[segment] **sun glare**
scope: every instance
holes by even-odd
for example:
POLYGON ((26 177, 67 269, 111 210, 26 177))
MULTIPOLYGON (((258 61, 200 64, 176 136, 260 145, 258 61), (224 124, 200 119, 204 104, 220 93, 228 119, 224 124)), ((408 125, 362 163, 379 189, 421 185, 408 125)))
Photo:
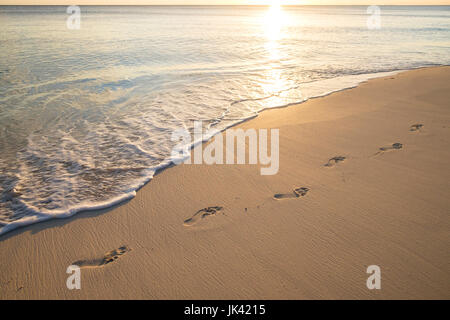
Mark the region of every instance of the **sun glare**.
POLYGON ((281 30, 283 22, 283 14, 279 0, 272 0, 264 21, 266 30, 267 37, 271 40, 278 40, 280 37, 281 30))
POLYGON ((276 10, 280 10, 281 4, 280 6, 280 1, 278 0, 274 0, 270 1, 270 3, 271 9, 276 10))
POLYGON ((263 28, 266 39, 265 46, 268 56, 269 62, 265 80, 262 84, 262 88, 266 94, 273 94, 282 90, 285 86, 282 74, 282 70, 277 66, 282 58, 282 52, 280 40, 283 38, 283 27, 286 22, 286 16, 279 1, 275 0, 272 0, 269 7, 264 15, 263 24, 263 28))

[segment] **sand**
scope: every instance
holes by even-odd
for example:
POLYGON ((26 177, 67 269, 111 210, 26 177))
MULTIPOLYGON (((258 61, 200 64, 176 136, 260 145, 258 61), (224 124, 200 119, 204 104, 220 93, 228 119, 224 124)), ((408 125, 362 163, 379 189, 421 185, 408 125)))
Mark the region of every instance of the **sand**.
POLYGON ((0 238, 0 299, 95 299, 124 298, 147 299, 442 299, 450 299, 450 171, 448 165, 450 157, 450 66, 415 70, 369 81, 357 87, 290 107, 264 111, 256 118, 240 124, 239 128, 278 128, 280 132, 280 167, 277 175, 261 176, 259 165, 178 165, 163 171, 139 191, 134 199, 112 209, 78 214, 72 218, 47 221, 10 232, 0 238), (81 290, 67 290, 67 267, 76 262, 81 266, 81 290), (369 290, 366 286, 368 265, 379 265, 381 272, 381 290, 369 290), (303 196, 273 198, 277 194, 293 194, 293 189, 305 187, 303 196), (200 209, 213 206, 204 218, 189 221, 200 209))

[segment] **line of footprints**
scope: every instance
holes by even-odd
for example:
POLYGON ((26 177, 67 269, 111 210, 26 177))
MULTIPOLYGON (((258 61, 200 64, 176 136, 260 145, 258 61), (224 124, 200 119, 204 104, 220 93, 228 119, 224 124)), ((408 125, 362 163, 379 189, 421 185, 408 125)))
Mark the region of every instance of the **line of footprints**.
MULTIPOLYGON (((196 224, 203 219, 223 212, 224 208, 220 206, 211 206, 198 210, 193 216, 189 218, 184 221, 184 225, 188 227, 196 224)), ((299 187, 294 189, 291 193, 281 194, 274 194, 273 199, 277 200, 292 199, 304 197, 311 190, 307 187, 299 187)), ((378 151, 373 155, 378 155, 388 151, 394 150, 398 150, 403 148, 403 143, 396 142, 391 145, 380 147, 378 151)), ((325 167, 333 167, 342 162, 346 160, 346 156, 336 156, 329 159, 327 163, 324 164, 325 167)), ((410 131, 413 132, 420 131, 421 128, 423 128, 423 124, 415 124, 410 127, 410 131)), ((244 209, 247 211, 247 208, 244 209)))
MULTIPOLYGON (((114 262, 122 256, 132 250, 128 246, 124 245, 116 249, 112 250, 97 258, 77 261, 72 264, 77 265, 82 268, 99 268, 114 262)), ((211 206, 199 210, 190 218, 184 221, 184 226, 193 226, 203 219, 223 212, 224 208, 220 206, 211 206)), ((306 196, 310 189, 307 187, 294 188, 291 193, 281 194, 275 194, 272 198, 276 200, 294 199, 306 196)), ((403 148, 403 144, 397 142, 389 146, 380 147, 378 152, 375 155, 392 150, 398 150, 403 148)), ((346 157, 342 156, 336 156, 329 159, 327 163, 324 164, 325 167, 332 167, 346 160, 346 157)), ((418 131, 424 126, 421 124, 415 124, 410 127, 410 131, 418 131)), ((244 211, 248 211, 246 207, 244 211)))

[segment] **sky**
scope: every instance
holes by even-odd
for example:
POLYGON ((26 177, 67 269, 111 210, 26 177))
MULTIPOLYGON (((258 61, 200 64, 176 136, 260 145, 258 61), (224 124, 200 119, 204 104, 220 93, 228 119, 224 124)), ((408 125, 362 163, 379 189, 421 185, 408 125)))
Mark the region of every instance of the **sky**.
POLYGON ((430 5, 434 4, 439 5, 450 5, 450 0, 0 0, 0 5, 19 5, 23 4, 30 5, 54 5, 58 4, 65 5, 92 5, 96 4, 111 5, 117 5, 121 4, 128 5, 134 4, 139 5, 204 5, 210 4, 223 5, 227 5, 271 4, 276 2, 281 4, 294 5, 368 5, 430 5))

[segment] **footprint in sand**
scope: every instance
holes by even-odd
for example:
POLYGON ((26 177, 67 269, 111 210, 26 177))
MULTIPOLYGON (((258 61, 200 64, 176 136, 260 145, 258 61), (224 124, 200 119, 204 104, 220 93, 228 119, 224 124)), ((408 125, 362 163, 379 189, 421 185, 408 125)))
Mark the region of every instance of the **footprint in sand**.
POLYGON ((190 218, 184 221, 184 225, 187 226, 191 226, 197 223, 201 220, 209 216, 214 215, 222 211, 224 207, 217 206, 214 206, 210 207, 204 208, 198 211, 190 218))
POLYGON ((376 155, 389 151, 394 150, 398 150, 403 148, 403 144, 401 143, 395 143, 389 146, 381 147, 380 147, 378 152, 374 154, 376 155))
POLYGON ((328 162, 323 166, 330 167, 334 166, 340 162, 344 161, 347 158, 343 156, 336 156, 328 160, 328 162))
POLYGON ((276 194, 275 193, 274 198, 278 200, 282 199, 297 198, 302 197, 306 195, 310 189, 306 187, 300 187, 302 188, 298 188, 294 189, 292 193, 286 194, 276 194))
POLYGON ((73 263, 72 264, 80 267, 81 268, 92 268, 101 267, 112 262, 116 261, 119 257, 128 252, 132 250, 127 246, 125 245, 123 246, 122 246, 117 249, 107 252, 103 257, 92 259, 84 260, 80 260, 73 263))
POLYGON ((401 149, 403 148, 403 144, 401 143, 395 143, 390 146, 380 147, 379 150, 382 151, 396 150, 401 149))
POLYGON ((420 131, 420 130, 423 126, 423 124, 415 124, 411 126, 410 129, 411 132, 420 131))

